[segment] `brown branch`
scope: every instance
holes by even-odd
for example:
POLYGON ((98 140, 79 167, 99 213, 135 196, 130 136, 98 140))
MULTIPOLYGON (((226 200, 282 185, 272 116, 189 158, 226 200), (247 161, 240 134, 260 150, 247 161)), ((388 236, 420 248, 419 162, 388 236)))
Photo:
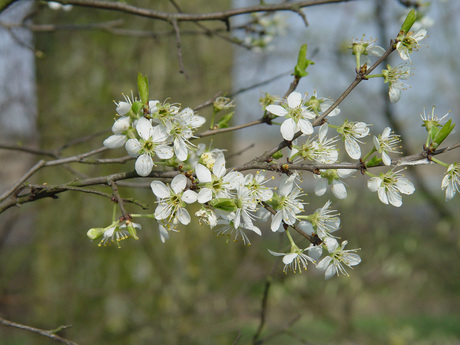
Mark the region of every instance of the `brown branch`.
POLYGON ((118 188, 116 182, 112 181, 110 181, 109 184, 113 191, 113 194, 117 201, 120 208, 122 212, 122 216, 125 218, 128 214, 126 211, 125 207, 124 202, 119 193, 118 188))
POLYGON ((0 196, 0 202, 7 198, 8 197, 16 191, 25 181, 37 171, 45 165, 45 160, 41 160, 37 163, 22 177, 20 179, 15 185, 5 192, 0 196))
POLYGON ((61 0, 60 3, 65 4, 116 11, 139 16, 157 19, 171 22, 172 20, 181 21, 225 21, 234 16, 259 12, 292 11, 302 8, 311 6, 344 2, 348 2, 353 0, 305 0, 301 1, 285 2, 278 4, 260 5, 226 10, 219 12, 199 14, 183 13, 171 13, 158 11, 142 8, 119 2, 99 0, 61 0))
POLYGON ((183 63, 182 50, 181 45, 180 30, 179 28, 177 19, 171 19, 171 23, 174 29, 176 36, 176 45, 178 60, 179 60, 180 70, 179 72, 185 75, 186 79, 188 80, 189 78, 187 74, 183 63))
POLYGON ((69 345, 79 345, 74 342, 54 334, 64 329, 71 327, 72 326, 61 326, 54 330, 45 330, 17 323, 1 318, 0 319, 0 324, 4 325, 4 326, 16 328, 30 332, 38 334, 42 336, 47 337, 55 341, 69 345))

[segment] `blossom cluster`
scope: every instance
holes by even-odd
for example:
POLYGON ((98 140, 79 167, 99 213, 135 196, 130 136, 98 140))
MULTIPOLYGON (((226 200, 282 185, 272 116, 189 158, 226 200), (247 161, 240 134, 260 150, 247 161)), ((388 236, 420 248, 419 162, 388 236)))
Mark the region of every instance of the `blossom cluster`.
MULTIPOLYGON (((132 214, 116 219, 115 214, 110 225, 104 228, 92 228, 87 235, 92 239, 102 238, 99 245, 118 244, 126 238, 136 238, 140 225, 132 222, 131 218, 144 217, 152 219, 157 223, 161 241, 166 242, 179 227, 191 224, 194 216, 199 224, 207 226, 216 234, 250 246, 253 234, 261 236, 264 231, 284 233, 289 242, 289 249, 281 252, 269 250, 272 255, 282 257, 285 271, 301 272, 311 264, 323 271, 326 279, 340 274, 349 275, 346 270, 362 262, 357 249, 345 249, 348 242, 336 236, 341 224, 338 212, 332 208, 330 199, 320 208, 309 212, 301 177, 297 171, 288 167, 293 164, 309 164, 314 166, 314 194, 324 196, 329 189, 338 200, 348 197, 346 179, 357 171, 368 176, 367 186, 383 204, 402 207, 402 195, 412 195, 416 188, 397 166, 399 162, 391 156, 400 153, 401 138, 388 127, 368 140, 367 153, 364 146, 371 132, 371 124, 346 119, 338 120, 343 115, 332 98, 320 97, 315 90, 311 95, 293 91, 284 100, 267 94, 262 101, 266 122, 279 125, 287 157, 285 162, 280 161, 284 153, 278 152, 262 162, 278 163, 274 172, 260 171, 245 174, 232 168, 228 169, 225 150, 207 147, 202 143, 195 145, 191 141, 197 138, 194 132, 207 121, 190 108, 148 98, 148 83, 145 77, 138 75, 139 100, 131 96, 116 104, 116 118, 112 128, 113 134, 104 140, 104 146, 111 149, 124 147, 128 154, 136 159, 134 167, 139 177, 148 177, 156 166, 161 165, 161 171, 169 171, 174 178, 164 181, 154 180, 149 183, 157 204, 153 213, 140 215, 132 214), (292 228, 312 243, 307 246, 300 246, 291 234, 292 228), (373 175, 369 169, 378 166, 387 167, 388 171, 373 175), (344 157, 343 151, 357 164, 339 164, 344 157), (275 123, 280 118, 283 123, 275 123)), ((432 162, 445 166, 447 170, 440 187, 446 191, 446 200, 451 200, 460 189, 460 168, 457 161, 449 165, 431 156, 452 131, 455 125, 445 119, 447 114, 439 118, 434 114, 434 107, 431 115, 422 114, 423 125, 428 133, 424 149, 432 162)), ((389 83, 389 95, 392 102, 398 101, 404 85, 398 80, 408 78, 410 74, 409 66, 387 67, 380 75, 366 75, 370 56, 380 57, 386 52, 372 41, 354 40, 351 48, 357 62, 356 72, 368 78, 382 76, 384 83, 389 83)), ((426 36, 426 30, 422 29, 416 33, 409 31, 410 27, 400 31, 393 47, 404 60, 410 60, 409 54, 418 49, 420 40, 426 36)), ((235 106, 231 99, 219 96, 214 103, 210 128, 217 131, 227 126, 234 112, 226 114, 215 126, 214 121, 221 110, 228 110, 235 106)), ((306 46, 302 46, 295 75, 302 77, 311 61, 306 60, 306 46)))
POLYGON ((193 137, 194 131, 205 123, 205 117, 196 115, 191 108, 182 109, 177 105, 172 105, 168 103, 161 103, 156 100, 150 101, 144 106, 138 101, 125 97, 125 101, 117 103, 116 109, 118 117, 112 127, 113 135, 107 138, 103 144, 109 148, 116 148, 124 146, 129 155, 136 158, 135 169, 140 176, 149 176, 155 164, 154 160, 155 156, 165 161, 174 157, 180 161, 186 161, 189 155, 189 150, 192 145, 189 140, 193 137))

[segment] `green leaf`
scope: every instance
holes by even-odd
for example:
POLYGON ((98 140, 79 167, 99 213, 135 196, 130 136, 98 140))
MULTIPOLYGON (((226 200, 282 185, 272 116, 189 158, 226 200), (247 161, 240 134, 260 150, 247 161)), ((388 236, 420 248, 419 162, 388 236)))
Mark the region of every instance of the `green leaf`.
POLYGON ((370 160, 366 162, 366 166, 369 167, 378 166, 382 161, 382 159, 376 156, 375 156, 370 159, 370 160))
POLYGON ((148 104, 149 98, 149 89, 148 80, 147 76, 144 76, 140 73, 138 73, 138 77, 137 79, 139 95, 141 100, 143 104, 148 104))
POLYGON ((234 200, 229 198, 221 198, 217 199, 214 199, 210 201, 210 205, 214 207, 215 208, 228 212, 232 212, 236 211, 237 208, 234 200))
POLYGON ((283 154, 281 150, 280 150, 276 152, 271 156, 275 159, 279 159, 283 157, 283 154))
POLYGON ((417 15, 415 10, 413 8, 408 14, 404 22, 401 27, 401 31, 402 31, 405 33, 409 32, 412 26, 415 22, 417 18, 417 15))
POLYGON ((234 114, 234 112, 230 112, 222 117, 217 124, 217 128, 225 128, 229 127, 228 123, 230 122, 234 114))
POLYGON ((297 63, 294 70, 294 75, 299 78, 300 78, 304 77, 308 75, 308 71, 307 73, 306 70, 310 64, 314 64, 314 62, 306 58, 307 52, 307 44, 303 44, 305 45, 302 45, 299 51, 297 63))
POLYGON ((452 120, 450 118, 443 127, 439 131, 435 136, 433 140, 432 145, 433 148, 437 148, 447 137, 452 131, 456 124, 452 124, 452 120))
POLYGON ((132 110, 134 114, 138 115, 139 111, 144 108, 144 104, 139 101, 135 101, 132 105, 131 110, 132 110))

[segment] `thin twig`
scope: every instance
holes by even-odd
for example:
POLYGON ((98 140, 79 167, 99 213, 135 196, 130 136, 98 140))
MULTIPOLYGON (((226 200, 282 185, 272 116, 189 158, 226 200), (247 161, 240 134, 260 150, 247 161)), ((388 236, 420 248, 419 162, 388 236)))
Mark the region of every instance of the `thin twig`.
POLYGON ((113 194, 117 201, 120 208, 122 212, 123 217, 124 217, 129 214, 126 211, 125 207, 124 202, 119 193, 117 185, 115 181, 110 181, 109 184, 113 191, 113 194))
POLYGON ((45 165, 45 161, 43 160, 38 161, 33 167, 26 172, 26 174, 21 177, 19 181, 15 183, 13 187, 12 187, 1 195, 0 198, 0 202, 4 200, 16 191, 19 186, 37 171, 45 165))
POLYGON ((180 68, 180 73, 184 74, 187 80, 189 79, 188 74, 187 74, 183 63, 182 50, 181 44, 180 31, 177 20, 175 19, 171 19, 171 23, 174 29, 176 36, 176 46, 177 52, 180 68))
POLYGON ((0 324, 4 325, 4 326, 16 328, 41 335, 49 338, 55 341, 69 345, 79 345, 74 342, 54 334, 60 331, 71 326, 61 326, 55 330, 45 330, 37 328, 22 324, 17 323, 1 318, 0 319, 0 324))
POLYGON ((335 3, 348 2, 353 0, 309 0, 286 2, 275 4, 268 4, 231 9, 225 11, 210 13, 195 14, 189 13, 171 13, 152 10, 134 6, 121 2, 98 0, 60 0, 59 2, 63 4, 71 4, 76 6, 91 7, 102 9, 111 10, 139 16, 158 19, 171 22, 171 20, 182 21, 227 21, 232 17, 240 15, 261 12, 293 11, 295 9, 325 4, 331 4, 335 3))

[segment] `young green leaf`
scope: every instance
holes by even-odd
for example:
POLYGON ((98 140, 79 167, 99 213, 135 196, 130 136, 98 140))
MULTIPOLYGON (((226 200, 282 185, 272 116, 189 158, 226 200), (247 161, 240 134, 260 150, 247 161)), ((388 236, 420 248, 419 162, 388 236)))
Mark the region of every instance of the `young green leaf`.
POLYGON ((137 79, 139 95, 141 100, 143 104, 148 104, 149 96, 149 88, 147 76, 144 76, 140 73, 138 73, 138 77, 137 79))

